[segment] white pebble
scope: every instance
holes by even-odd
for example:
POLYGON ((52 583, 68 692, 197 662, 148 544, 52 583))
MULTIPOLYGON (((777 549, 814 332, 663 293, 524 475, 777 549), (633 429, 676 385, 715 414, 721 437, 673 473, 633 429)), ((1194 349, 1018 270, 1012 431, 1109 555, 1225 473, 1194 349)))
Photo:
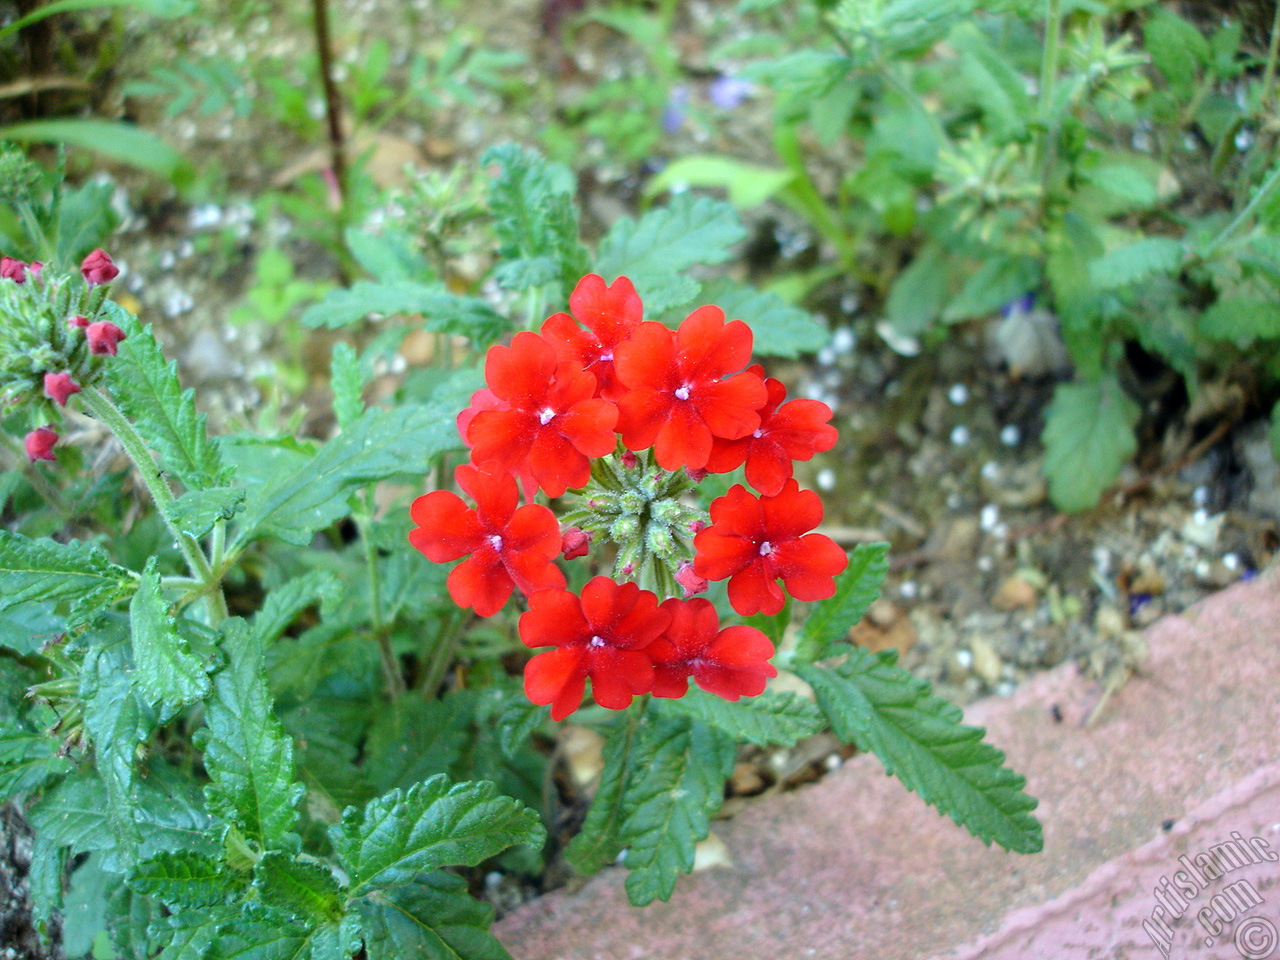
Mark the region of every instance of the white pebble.
POLYGON ((1194 506, 1198 508, 1206 508, 1209 500, 1209 491, 1206 485, 1200 485, 1193 490, 1192 499, 1194 506))
POLYGON ((969 428, 963 425, 958 425, 951 431, 950 440, 954 446, 964 446, 969 442, 970 438, 969 428))
POLYGON ((1234 553, 1227 553, 1222 558, 1222 563, 1228 570, 1235 571, 1240 569, 1241 563, 1239 556, 1234 553))
POLYGON ((816 477, 816 483, 819 488, 824 491, 830 491, 834 489, 836 485, 836 475, 834 470, 830 468, 823 468, 818 473, 816 477))
POLYGON ((1002 522, 997 524, 991 531, 992 535, 996 538, 1002 540, 1007 539, 1009 535, 1009 528, 1007 523, 1002 522))
POLYGON ((1205 508, 1200 508, 1193 513, 1192 520, 1193 523, 1198 526, 1205 526, 1209 523, 1210 517, 1208 512, 1205 508))
POLYGON ((980 571, 985 573, 990 572, 994 569, 994 562, 993 558, 987 555, 982 555, 977 560, 977 566, 980 571))
POLYGON ((994 461, 987 461, 983 466, 981 470, 981 476, 989 481, 993 481, 999 478, 1000 472, 998 464, 994 461))
POLYGON ((914 599, 918 594, 919 590, 918 585, 915 581, 907 580, 902 583, 899 588, 899 592, 901 596, 907 599, 914 599))
POLYGON ((999 520, 999 513, 998 506, 994 504, 986 504, 980 512, 980 529, 986 532, 990 532, 994 530, 998 524, 999 520))
POLYGON ((837 754, 829 754, 824 760, 824 766, 829 771, 833 771, 839 768, 842 763, 842 758, 837 754))
POLYGON ((856 338, 852 330, 847 327, 840 327, 833 332, 831 344, 831 348, 838 354, 847 354, 852 352, 856 344, 856 338))
POLYGON ((836 353, 833 348, 829 346, 825 346, 818 351, 817 356, 818 363, 825 366, 833 365, 836 361, 836 353))
POLYGON ((967 386, 961 383, 957 383, 950 388, 948 392, 948 397, 951 403, 958 406, 966 403, 969 398, 969 392, 967 386))
POLYGON ((963 503, 963 499, 960 493, 956 491, 952 491, 946 498, 946 504, 949 509, 955 510, 960 508, 963 503))
POLYGON ((969 669, 973 663, 973 656, 972 652, 966 649, 962 649, 955 652, 955 660, 963 669, 969 669))
POLYGON ((1016 446, 1020 442, 1021 436, 1019 427, 1015 425, 1011 424, 1002 428, 1000 432, 1000 438, 1001 442, 1010 447, 1016 446))

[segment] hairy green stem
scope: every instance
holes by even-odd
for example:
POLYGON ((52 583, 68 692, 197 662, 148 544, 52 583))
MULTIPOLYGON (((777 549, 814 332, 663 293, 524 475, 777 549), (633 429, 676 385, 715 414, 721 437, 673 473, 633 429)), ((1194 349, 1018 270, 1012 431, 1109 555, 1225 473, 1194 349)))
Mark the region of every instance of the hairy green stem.
POLYGON ((1278 162, 1266 179, 1258 188, 1248 203, 1216 237, 1205 248, 1202 259, 1208 260, 1253 214, 1280 181, 1280 164, 1278 162))
POLYGON ((377 643, 383 670, 387 680, 389 693, 394 703, 406 690, 402 673, 394 653, 382 615, 380 578, 377 565, 377 554, 370 530, 374 509, 374 492, 377 484, 369 484, 364 491, 364 513, 355 517, 364 552, 370 595, 370 613, 374 636, 377 643))
POLYGON ((149 449, 130 421, 100 387, 92 386, 83 390, 80 396, 93 415, 107 426, 117 438, 134 464, 157 509, 188 565, 194 579, 200 583, 207 602, 211 623, 216 624, 228 616, 225 598, 199 543, 193 537, 177 528, 170 520, 167 509, 174 501, 174 495, 158 469, 149 449))
POLYGON ((1259 102, 1259 110, 1265 113, 1270 102, 1275 78, 1278 57, 1280 57, 1280 4, 1276 4, 1266 63, 1263 76, 1261 96, 1259 102))
POLYGON ((1045 44, 1042 57, 1039 90, 1039 101, 1041 181, 1043 188, 1043 196, 1047 197, 1049 182, 1052 175, 1056 156, 1057 124, 1054 119, 1057 81, 1060 61, 1062 23, 1061 0, 1046 0, 1045 35, 1045 44))

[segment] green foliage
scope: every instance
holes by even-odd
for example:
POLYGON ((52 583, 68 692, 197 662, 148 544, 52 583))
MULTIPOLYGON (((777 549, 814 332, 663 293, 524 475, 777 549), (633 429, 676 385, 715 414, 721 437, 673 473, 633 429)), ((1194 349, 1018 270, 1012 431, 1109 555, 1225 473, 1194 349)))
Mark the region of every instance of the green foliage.
MULTIPOLYGON (((78 626, 94 616, 99 610, 128 595, 133 585, 129 571, 111 563, 101 548, 73 541, 63 544, 48 539, 31 540, 21 535, 0 530, 0 613, 27 604, 41 603, 55 605, 69 626, 78 626)), ((30 638, 4 635, 3 641, 23 654, 30 651, 30 638)))
POLYGON ((180 708, 203 700, 212 689, 208 674, 212 664, 189 651, 187 642, 180 634, 175 623, 169 616, 169 606, 162 596, 157 561, 153 557, 143 573, 138 589, 129 605, 132 654, 137 679, 136 688, 143 698, 164 717, 170 717, 180 708))
POLYGON ((880 594, 880 589, 888 570, 888 543, 858 544, 849 555, 849 563, 845 570, 837 579, 835 592, 832 597, 816 603, 802 625, 794 659, 799 663, 811 663, 826 657, 831 646, 843 640, 852 626, 860 621, 868 608, 880 594))
POLYGON ((840 645, 831 652, 845 659, 834 667, 808 665, 797 667, 798 674, 813 686, 820 706, 841 738, 877 755, 889 773, 987 844, 993 841, 1008 850, 1026 853, 1039 851, 1043 844, 1040 825, 1031 814, 1037 802, 1022 791, 1026 781, 1004 766, 1004 754, 982 741, 984 730, 961 724, 962 711, 930 693, 929 685, 896 665, 896 650, 872 654, 861 648, 840 645))
POLYGON ((685 273, 692 265, 721 263, 728 259, 733 245, 745 238, 746 234, 733 207, 704 197, 682 194, 673 198, 668 207, 652 210, 637 221, 626 218, 618 220, 598 246, 592 268, 609 282, 622 275, 631 279, 642 299, 648 316, 655 317, 692 301, 698 294, 698 284, 685 273))
POLYGON ((1047 413, 1042 439, 1046 448, 1046 472, 1050 481, 1049 493, 1055 504, 1064 511, 1079 511, 1091 508, 1115 479, 1124 463, 1137 450, 1134 428, 1139 412, 1137 405, 1125 395, 1116 378, 1109 377, 1089 383, 1059 385, 1047 413))
POLYGON ((793 693, 779 693, 767 690, 761 695, 731 702, 692 687, 683 698, 663 702, 662 711, 675 715, 683 714, 719 731, 733 739, 763 746, 774 744, 790 747, 803 738, 819 732, 824 726, 823 717, 811 702, 793 693))

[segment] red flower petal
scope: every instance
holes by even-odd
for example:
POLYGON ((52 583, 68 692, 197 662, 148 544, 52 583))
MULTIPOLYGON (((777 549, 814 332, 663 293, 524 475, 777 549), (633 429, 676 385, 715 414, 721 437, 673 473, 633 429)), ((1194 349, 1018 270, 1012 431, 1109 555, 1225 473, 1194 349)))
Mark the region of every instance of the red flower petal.
POLYGON ((469 509, 459 496, 449 491, 434 491, 416 499, 411 506, 411 518, 418 528, 409 532, 409 540, 413 546, 434 562, 441 563, 450 562, 472 552, 478 547, 486 532, 475 511, 469 509))
POLYGON ((487 617, 496 614, 509 598, 514 588, 514 583, 503 565, 497 560, 492 551, 485 551, 488 555, 476 554, 463 561, 451 571, 447 580, 447 586, 451 597, 461 608, 473 608, 477 615, 487 617))
POLYGON ((580 706, 585 691, 586 675, 585 659, 581 648, 571 649, 559 648, 536 655, 526 665, 524 679, 525 693, 533 704, 551 704, 551 718, 556 721, 564 719, 580 706))
POLYGON ((698 686, 707 691, 730 701, 735 701, 742 696, 756 696, 764 691, 768 679, 777 676, 777 670, 769 661, 774 653, 774 645, 760 630, 743 625, 726 627, 695 661, 692 670, 693 677, 698 686))

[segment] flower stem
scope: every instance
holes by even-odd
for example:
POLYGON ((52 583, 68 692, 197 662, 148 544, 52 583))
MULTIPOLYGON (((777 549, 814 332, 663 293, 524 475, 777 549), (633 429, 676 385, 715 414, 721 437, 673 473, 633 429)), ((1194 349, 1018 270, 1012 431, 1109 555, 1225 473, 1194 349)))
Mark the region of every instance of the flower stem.
POLYGON ((1261 95, 1258 104, 1259 110, 1263 112, 1267 110, 1270 103, 1276 71, 1278 57, 1280 57, 1280 4, 1277 3, 1274 17, 1262 83, 1261 95))
POLYGON ((83 390, 80 396, 93 415, 107 426, 117 438, 134 464, 160 515, 185 559, 194 579, 201 584, 207 601, 210 622, 215 625, 228 616, 225 599, 220 586, 198 542, 193 537, 177 528, 170 518, 169 509, 175 498, 144 441, 124 414, 100 387, 92 386, 83 390))

